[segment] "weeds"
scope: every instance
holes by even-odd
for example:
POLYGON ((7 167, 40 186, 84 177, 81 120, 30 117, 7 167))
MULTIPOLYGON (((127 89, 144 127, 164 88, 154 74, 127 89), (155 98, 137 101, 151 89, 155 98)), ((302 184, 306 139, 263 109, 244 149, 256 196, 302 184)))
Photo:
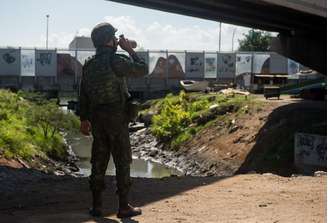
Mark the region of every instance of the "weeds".
POLYGON ((171 148, 177 150, 181 144, 191 139, 195 134, 221 116, 221 117, 230 112, 238 114, 249 112, 249 106, 255 105, 253 98, 237 95, 230 95, 228 96, 220 94, 216 95, 209 95, 196 93, 187 94, 181 90, 180 95, 176 96, 169 94, 162 100, 152 104, 153 107, 156 107, 159 112, 158 114, 153 116, 151 128, 152 133, 160 140, 169 144, 171 148), (209 108, 213 105, 217 105, 214 110, 209 108))
POLYGON ((79 124, 78 119, 72 114, 66 114, 58 108, 55 102, 45 100, 37 95, 36 97, 31 94, 28 95, 36 99, 32 102, 21 97, 21 94, 15 94, 4 90, 0 90, 0 147, 3 151, 3 155, 7 158, 20 157, 29 161, 34 155, 47 155, 56 159, 65 159, 67 155, 66 152, 66 148, 61 131, 69 131, 77 128, 79 124))

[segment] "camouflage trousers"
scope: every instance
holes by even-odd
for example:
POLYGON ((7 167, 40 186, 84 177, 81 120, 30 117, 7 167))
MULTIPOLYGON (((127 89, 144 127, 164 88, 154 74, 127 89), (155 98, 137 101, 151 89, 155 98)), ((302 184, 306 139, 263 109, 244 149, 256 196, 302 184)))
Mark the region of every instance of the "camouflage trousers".
POLYGON ((105 184, 104 179, 108 163, 110 159, 110 155, 112 155, 115 166, 116 172, 117 192, 119 196, 127 196, 131 185, 130 174, 130 165, 132 161, 132 157, 129 137, 128 124, 127 118, 124 112, 112 112, 105 109, 99 110, 92 113, 91 122, 93 139, 91 159, 92 168, 90 178, 90 188, 94 191, 101 191, 105 189, 105 184))

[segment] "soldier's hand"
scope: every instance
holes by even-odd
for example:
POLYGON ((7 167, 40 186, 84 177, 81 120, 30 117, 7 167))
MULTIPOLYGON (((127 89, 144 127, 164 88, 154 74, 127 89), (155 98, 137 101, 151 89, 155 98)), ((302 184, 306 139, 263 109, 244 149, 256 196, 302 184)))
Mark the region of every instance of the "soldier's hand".
POLYGON ((130 42, 122 35, 121 35, 119 39, 119 42, 118 43, 121 48, 126 51, 130 54, 134 53, 134 51, 132 47, 130 42))
POLYGON ((80 130, 80 132, 84 135, 89 136, 91 131, 91 123, 87 120, 83 121, 81 121, 80 130))

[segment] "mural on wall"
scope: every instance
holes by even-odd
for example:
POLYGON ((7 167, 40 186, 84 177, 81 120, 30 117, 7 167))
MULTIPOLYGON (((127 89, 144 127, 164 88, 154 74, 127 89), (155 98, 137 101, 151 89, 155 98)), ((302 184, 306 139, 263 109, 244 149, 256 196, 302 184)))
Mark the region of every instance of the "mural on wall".
POLYGON ((222 54, 218 54, 218 77, 228 78, 232 78, 235 76, 236 68, 235 63, 236 59, 236 55, 232 53, 220 53, 222 54))
POLYGON ((217 54, 205 54, 205 77, 208 78, 216 78, 217 74, 217 54))
POLYGON ((251 71, 252 55, 250 54, 237 54, 236 57, 236 75, 238 75, 246 73, 250 73, 251 71))
POLYGON ((148 52, 146 51, 139 51, 137 52, 136 52, 139 58, 141 58, 147 65, 149 62, 148 52))
POLYGON ((167 60, 166 58, 162 56, 158 58, 154 67, 150 74, 150 77, 153 78, 166 79, 166 75, 168 72, 168 79, 183 79, 185 75, 185 74, 179 60, 178 59, 176 55, 169 55, 167 60), (168 65, 168 69, 167 71, 167 67, 168 65))
POLYGON ((20 57, 21 59, 20 53, 20 49, 0 49, 0 75, 11 75, 16 76, 20 75, 20 68, 21 62, 20 57))
POLYGON ((186 77, 189 78, 203 78, 204 76, 204 53, 186 53, 186 77))
POLYGON ((290 75, 298 73, 300 70, 300 64, 290 59, 288 59, 288 74, 290 75))
POLYGON ((56 50, 35 50, 35 56, 36 70, 35 75, 38 76, 56 76, 57 72, 57 55, 56 50))
POLYGON ((270 54, 254 54, 253 65, 253 73, 258 74, 269 74, 270 72, 270 54))
POLYGON ((33 50, 21 50, 21 76, 35 76, 35 51, 33 50))
POLYGON ((65 76, 70 76, 74 78, 75 76, 76 73, 78 77, 82 75, 82 64, 78 61, 72 56, 68 53, 58 53, 57 56, 57 74, 59 78, 65 76))
POLYGON ((273 74, 287 74, 288 72, 288 62, 287 58, 276 53, 271 53, 270 56, 270 73, 273 74))
POLYGON ((296 135, 295 133, 295 164, 297 165, 301 165, 303 164, 308 165, 321 166, 325 166, 327 162, 327 140, 326 136, 322 136, 318 135, 301 133, 297 133, 296 135))

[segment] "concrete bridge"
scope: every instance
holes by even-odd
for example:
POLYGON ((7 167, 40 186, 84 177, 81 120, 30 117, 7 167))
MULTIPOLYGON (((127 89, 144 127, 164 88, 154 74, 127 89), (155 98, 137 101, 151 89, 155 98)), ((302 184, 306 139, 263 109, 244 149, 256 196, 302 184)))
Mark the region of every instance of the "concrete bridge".
POLYGON ((181 0, 177 1, 167 0, 108 0, 111 1, 129 4, 153 9, 211 20, 276 32, 280 33, 278 37, 272 41, 272 50, 325 74, 327 70, 327 51, 327 16, 326 12, 327 8, 327 0, 223 0, 181 0))

